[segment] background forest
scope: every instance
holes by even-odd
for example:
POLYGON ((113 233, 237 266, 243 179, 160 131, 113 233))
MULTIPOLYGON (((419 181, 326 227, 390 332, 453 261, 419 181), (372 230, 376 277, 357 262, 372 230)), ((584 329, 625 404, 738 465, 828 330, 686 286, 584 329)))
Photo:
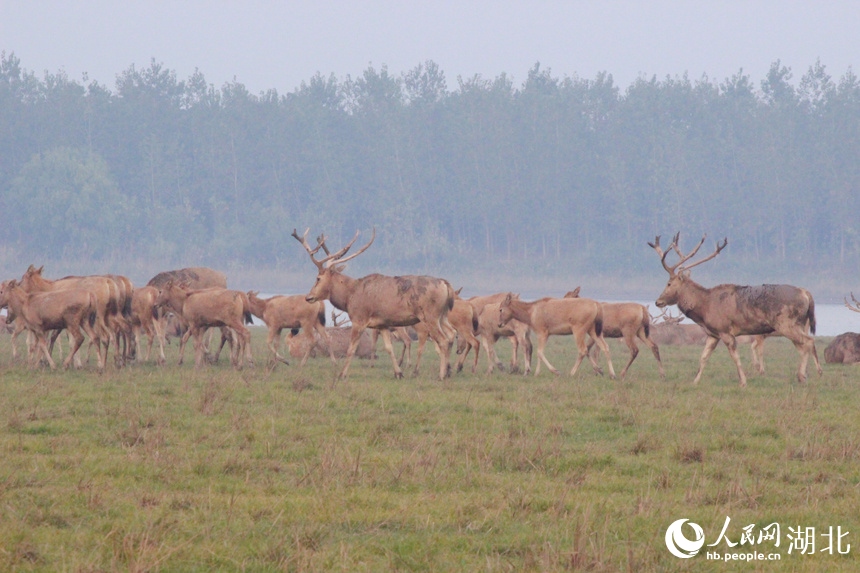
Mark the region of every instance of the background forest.
POLYGON ((398 76, 371 66, 358 77, 313 76, 292 92, 251 94, 236 81, 216 88, 199 72, 184 80, 154 59, 147 68, 132 66, 117 75, 115 88, 57 73, 26 71, 13 53, 0 57, 0 263, 5 276, 18 276, 30 262, 55 264, 51 277, 67 272, 122 272, 145 282, 151 269, 195 265, 302 276, 303 287, 314 269, 290 235, 294 228, 325 231, 334 247, 343 244, 360 228, 364 240, 375 225, 377 238, 372 251, 355 261, 352 272, 428 273, 448 277, 536 277, 629 292, 662 284, 666 276, 646 241, 681 230, 685 250, 707 232, 709 251, 715 238, 729 237, 729 248, 714 262, 696 271, 704 283, 710 272, 721 282, 792 282, 840 296, 859 278, 860 81, 850 68, 837 80, 818 61, 799 78, 777 60, 764 78, 755 80, 742 72, 722 81, 686 77, 642 78, 623 88, 607 72, 590 79, 555 75, 537 63, 519 83, 509 76, 457 78, 453 86, 432 60, 398 76))

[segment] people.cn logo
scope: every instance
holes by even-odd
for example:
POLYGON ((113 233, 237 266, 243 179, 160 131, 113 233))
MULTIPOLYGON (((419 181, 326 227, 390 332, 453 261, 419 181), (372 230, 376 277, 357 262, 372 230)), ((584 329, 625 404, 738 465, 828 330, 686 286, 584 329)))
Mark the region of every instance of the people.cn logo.
POLYGON ((705 540, 702 528, 697 524, 691 522, 688 524, 692 529, 694 533, 694 539, 690 540, 683 534, 682 527, 688 519, 679 519, 671 524, 667 530, 665 539, 667 547, 672 554, 680 558, 690 558, 696 555, 704 544, 705 540))

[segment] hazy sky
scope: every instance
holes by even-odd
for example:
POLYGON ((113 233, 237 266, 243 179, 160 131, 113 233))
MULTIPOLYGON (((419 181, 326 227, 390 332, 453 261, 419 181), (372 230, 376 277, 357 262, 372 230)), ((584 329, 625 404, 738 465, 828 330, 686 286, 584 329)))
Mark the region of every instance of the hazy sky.
POLYGON ((449 90, 455 88, 457 75, 492 78, 506 71, 519 86, 536 61, 556 75, 592 78, 600 71, 610 72, 622 89, 639 77, 689 74, 695 80, 706 74, 713 81, 721 81, 743 69, 757 84, 775 59, 792 68, 796 82, 818 58, 836 80, 856 62, 860 45, 860 1, 719 0, 563 1, 517 0, 331 1, 95 0, 0 0, 0 50, 15 53, 24 68, 41 73, 62 70, 79 82, 84 73, 113 90, 116 76, 132 64, 145 68, 153 57, 185 80, 197 67, 216 88, 235 78, 254 93, 273 88, 287 94, 318 72, 340 78, 359 75, 370 65, 398 74, 430 59, 436 62, 447 77, 449 90))

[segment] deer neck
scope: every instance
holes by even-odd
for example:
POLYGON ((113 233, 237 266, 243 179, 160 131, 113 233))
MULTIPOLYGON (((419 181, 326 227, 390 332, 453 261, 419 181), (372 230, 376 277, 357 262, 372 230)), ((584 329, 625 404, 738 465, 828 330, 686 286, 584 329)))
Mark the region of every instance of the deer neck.
POLYGON ((685 315, 696 322, 702 317, 710 290, 690 279, 687 279, 683 288, 679 290, 677 306, 685 315))
POLYGON ((526 324, 531 324, 531 311, 534 303, 530 303, 519 300, 511 300, 509 307, 513 318, 526 324))
POLYGON ((268 301, 268 299, 261 299, 255 296, 253 297, 248 297, 250 304, 250 309, 252 313, 259 318, 262 319, 266 309, 268 301))
POLYGON ((332 274, 330 294, 328 298, 333 306, 339 310, 349 313, 349 300, 355 291, 358 283, 358 280, 338 272, 332 274))

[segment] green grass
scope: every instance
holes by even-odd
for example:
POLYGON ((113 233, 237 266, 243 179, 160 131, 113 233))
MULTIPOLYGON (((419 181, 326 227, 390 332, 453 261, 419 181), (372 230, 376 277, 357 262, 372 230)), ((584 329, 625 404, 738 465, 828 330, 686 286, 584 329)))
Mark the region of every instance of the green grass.
MULTIPOLYGON (((701 385, 692 386, 700 348, 663 347, 667 378, 660 380, 653 357, 644 348, 624 382, 593 376, 586 364, 576 377, 460 374, 442 383, 434 379, 437 355, 426 352, 421 376, 395 380, 384 352, 374 369, 364 360, 353 362, 350 380, 334 383, 337 370, 326 358, 312 360, 302 371, 292 365, 266 369, 264 333, 255 328, 253 344, 258 367, 236 373, 225 360, 196 372, 192 363, 176 367, 175 342, 165 369, 144 363, 98 375, 92 363, 83 371, 32 370, 12 361, 7 336, 0 343, 0 571, 281 571, 364 570, 473 571, 856 570, 860 565, 860 420, 855 367, 829 365, 802 387, 793 377, 799 356, 785 340, 767 340, 765 377, 752 374, 746 347, 742 350, 750 385, 741 390, 725 347, 714 352, 701 385), (745 525, 780 523, 782 538, 779 549, 765 542, 755 550, 782 554, 781 562, 727 563, 672 557, 663 542, 668 524, 683 517, 703 526, 708 543, 715 541, 728 515, 730 540, 737 541, 745 525), (788 555, 788 526, 848 531, 849 555, 788 555)), ((563 372, 573 365, 571 338, 552 338, 547 355, 563 372)), ((626 349, 611 343, 617 371, 626 362, 626 349)))

